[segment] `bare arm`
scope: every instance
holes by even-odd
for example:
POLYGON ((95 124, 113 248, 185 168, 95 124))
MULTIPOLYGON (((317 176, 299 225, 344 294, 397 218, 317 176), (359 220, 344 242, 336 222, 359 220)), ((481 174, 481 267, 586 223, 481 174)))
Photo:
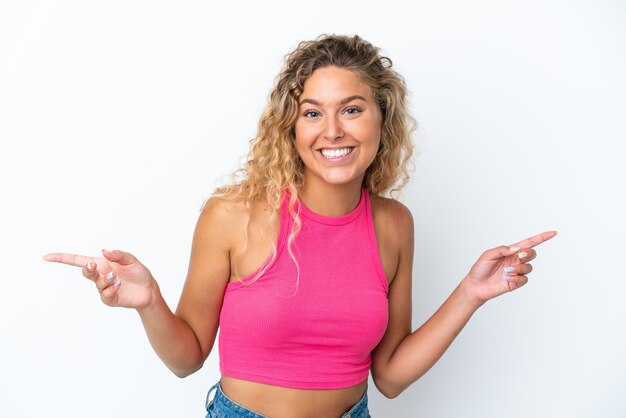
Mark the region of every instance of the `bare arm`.
POLYGON ((531 248, 557 235, 555 231, 543 233, 510 246, 501 246, 484 252, 466 276, 439 309, 421 326, 411 333, 411 282, 413 239, 413 223, 407 208, 398 207, 400 214, 395 216, 396 222, 395 232, 400 238, 398 245, 399 256, 398 265, 389 292, 389 321, 388 328, 383 339, 372 353, 372 373, 375 384, 384 395, 393 399, 429 370, 445 352, 467 323, 475 311, 487 300, 522 286, 528 281, 526 276, 533 268, 528 262, 536 257, 536 252, 531 248), (505 272, 504 268, 513 268, 511 272, 505 272))
POLYGON ((233 232, 241 222, 229 209, 228 203, 220 200, 211 199, 206 205, 199 219, 194 236, 187 278, 182 293, 175 315, 190 327, 197 342, 197 350, 187 353, 194 356, 189 368, 176 374, 181 377, 192 373, 201 367, 211 351, 213 347, 219 325, 220 313, 225 290, 230 274, 230 255, 233 244, 232 240, 233 232))
POLYGON ((419 328, 402 339, 387 362, 381 366, 381 384, 379 388, 384 395, 393 399, 429 370, 439 359, 459 334, 479 306, 467 302, 462 284, 458 286, 439 309, 419 328))
POLYGON ((156 352, 168 367, 179 377, 187 376, 200 368, 212 349, 217 330, 223 294, 229 275, 229 252, 228 229, 231 222, 227 211, 219 201, 209 201, 200 215, 195 230, 188 274, 176 314, 171 311, 161 294, 157 283, 148 269, 131 254, 120 251, 103 251, 103 258, 99 258, 62 253, 54 253, 44 256, 44 260, 82 267, 84 276, 94 281, 104 303, 110 306, 134 308, 138 311, 150 342, 156 352))

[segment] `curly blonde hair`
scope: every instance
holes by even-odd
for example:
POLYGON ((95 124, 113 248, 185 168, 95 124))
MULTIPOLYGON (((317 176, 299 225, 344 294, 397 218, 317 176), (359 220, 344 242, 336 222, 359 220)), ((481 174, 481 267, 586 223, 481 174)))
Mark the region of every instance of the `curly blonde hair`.
MULTIPOLYGON (((292 251, 293 241, 300 229, 301 219, 295 208, 303 183, 304 165, 296 149, 295 140, 295 125, 299 108, 298 99, 303 91, 305 82, 316 69, 332 66, 351 70, 372 89, 373 95, 381 111, 382 121, 380 146, 374 160, 365 173, 363 184, 367 191, 374 195, 390 194, 399 190, 408 182, 413 146, 410 133, 416 128, 416 122, 408 110, 406 84, 402 76, 392 69, 392 60, 380 54, 380 50, 358 36, 322 35, 314 40, 300 42, 295 50, 285 56, 284 64, 269 95, 269 101, 259 121, 257 135, 251 142, 251 146, 246 163, 233 174, 234 180, 231 184, 217 189, 212 196, 230 199, 242 199, 248 207, 258 199, 264 200, 271 209, 271 216, 275 216, 279 211, 284 192, 289 192, 289 213, 295 222, 288 239, 288 249, 291 258, 297 263, 292 251)), ((275 248, 266 267, 277 257, 275 248)), ((261 269, 255 276, 253 281, 264 273, 265 269, 261 269)))

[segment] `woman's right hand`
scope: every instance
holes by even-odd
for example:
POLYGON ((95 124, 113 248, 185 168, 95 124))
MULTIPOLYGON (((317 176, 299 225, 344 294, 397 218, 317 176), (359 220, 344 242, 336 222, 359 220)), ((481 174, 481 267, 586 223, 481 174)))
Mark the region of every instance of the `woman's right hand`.
POLYGON ((117 250, 113 251, 102 250, 103 257, 93 257, 64 253, 49 253, 42 258, 46 261, 56 262, 82 268, 82 275, 94 282, 100 294, 102 300, 105 305, 139 309, 147 307, 152 303, 156 292, 157 285, 149 270, 131 254, 117 250))

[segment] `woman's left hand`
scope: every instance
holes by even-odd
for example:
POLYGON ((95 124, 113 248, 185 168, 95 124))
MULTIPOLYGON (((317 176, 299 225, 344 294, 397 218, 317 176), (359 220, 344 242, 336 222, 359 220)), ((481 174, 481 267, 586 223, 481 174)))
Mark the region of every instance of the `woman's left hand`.
POLYGON ((554 231, 547 231, 508 246, 501 246, 485 251, 475 263, 464 280, 464 284, 470 296, 480 303, 487 301, 504 293, 512 291, 526 284, 528 280, 527 276, 532 270, 532 265, 528 263, 536 257, 536 251, 532 248, 554 237, 558 233, 554 231))

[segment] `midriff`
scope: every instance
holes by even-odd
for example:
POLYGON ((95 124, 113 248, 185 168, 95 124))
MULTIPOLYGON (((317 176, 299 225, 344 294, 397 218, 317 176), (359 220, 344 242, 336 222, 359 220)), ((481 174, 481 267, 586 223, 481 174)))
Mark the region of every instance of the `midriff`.
POLYGON ((353 387, 338 389, 298 389, 282 387, 222 376, 221 385, 223 393, 233 401, 253 411, 271 418, 305 418, 334 417, 339 418, 358 402, 363 395, 367 387, 367 379, 353 387))

